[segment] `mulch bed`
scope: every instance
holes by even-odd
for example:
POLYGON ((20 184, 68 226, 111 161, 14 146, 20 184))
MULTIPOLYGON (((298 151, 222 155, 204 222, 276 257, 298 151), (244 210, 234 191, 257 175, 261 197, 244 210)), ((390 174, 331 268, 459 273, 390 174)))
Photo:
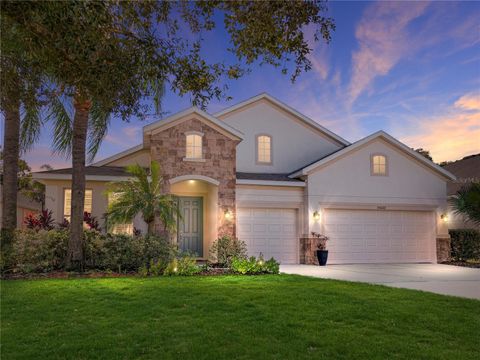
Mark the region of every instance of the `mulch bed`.
POLYGON ((476 268, 480 268, 480 259, 479 261, 473 262, 454 261, 443 262, 440 264, 448 265, 459 266, 463 267, 476 268))

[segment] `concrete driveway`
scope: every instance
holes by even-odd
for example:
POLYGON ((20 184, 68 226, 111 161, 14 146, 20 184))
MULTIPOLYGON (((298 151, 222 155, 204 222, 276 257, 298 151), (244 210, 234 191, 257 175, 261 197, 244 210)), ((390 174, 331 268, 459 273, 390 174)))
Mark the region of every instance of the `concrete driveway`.
POLYGON ((354 264, 350 265, 328 265, 324 267, 309 265, 280 265, 280 271, 284 273, 340 280, 378 284, 394 287, 421 290, 435 293, 476 299, 480 299, 480 269, 467 268, 448 265, 430 264, 354 264))

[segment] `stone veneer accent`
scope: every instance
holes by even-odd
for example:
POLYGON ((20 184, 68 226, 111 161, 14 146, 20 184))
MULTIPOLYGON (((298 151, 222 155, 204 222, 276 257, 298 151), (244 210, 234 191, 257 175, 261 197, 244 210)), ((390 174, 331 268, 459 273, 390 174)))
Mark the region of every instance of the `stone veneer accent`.
MULTIPOLYGON (((226 235, 235 236, 236 215, 235 210, 236 164, 236 146, 239 142, 228 137, 196 118, 193 117, 158 133, 151 135, 150 142, 152 160, 159 162, 164 180, 163 187, 165 192, 170 192, 170 185, 169 180, 178 176, 191 174, 207 176, 219 181, 218 192, 218 213, 217 217, 218 231, 218 236, 226 235), (185 132, 198 131, 204 133, 202 146, 204 162, 183 161, 186 155, 186 139, 185 132), (225 221, 224 212, 228 209, 232 211, 233 217, 231 221, 225 221)), ((159 224, 155 227, 160 230, 159 224)))
POLYGON ((436 240, 437 258, 437 262, 440 263, 445 261, 449 261, 451 258, 451 241, 450 237, 445 236, 447 237, 438 237, 436 240))
POLYGON ((300 238, 300 263, 303 264, 315 265, 319 265, 318 260, 316 254, 316 250, 318 250, 318 245, 323 242, 323 245, 325 245, 325 240, 321 240, 317 238, 308 237, 300 238))

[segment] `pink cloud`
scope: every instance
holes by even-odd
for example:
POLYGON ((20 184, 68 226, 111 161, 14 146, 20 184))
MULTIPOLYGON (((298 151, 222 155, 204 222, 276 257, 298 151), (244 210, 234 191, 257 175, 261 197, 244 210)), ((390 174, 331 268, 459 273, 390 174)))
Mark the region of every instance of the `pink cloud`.
POLYGON ((450 108, 445 115, 423 120, 416 121, 416 127, 415 134, 403 137, 402 140, 408 145, 416 148, 421 147, 429 150, 435 162, 460 159, 465 156, 480 152, 480 99, 478 95, 470 94, 466 94, 458 99, 450 108))
POLYGON ((351 104, 355 101, 359 95, 369 88, 374 79, 378 76, 386 75, 409 50, 409 36, 407 27, 412 21, 423 14, 429 3, 423 2, 377 2, 367 8, 362 19, 356 29, 356 37, 359 43, 359 49, 352 54, 352 76, 348 91, 351 104))
POLYGON ((455 107, 467 110, 480 110, 480 92, 478 93, 470 93, 465 95, 458 99, 455 103, 455 107))

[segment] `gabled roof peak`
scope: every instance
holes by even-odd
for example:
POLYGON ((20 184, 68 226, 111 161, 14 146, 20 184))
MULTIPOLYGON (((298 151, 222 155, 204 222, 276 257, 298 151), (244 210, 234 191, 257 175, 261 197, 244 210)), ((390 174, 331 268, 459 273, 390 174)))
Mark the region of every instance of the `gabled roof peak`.
POLYGON ((314 129, 326 135, 330 138, 334 140, 341 145, 346 146, 350 144, 348 141, 324 127, 315 121, 303 114, 281 101, 269 94, 264 92, 257 95, 246 100, 226 108, 214 114, 215 117, 220 118, 232 112, 256 102, 262 100, 266 100, 270 102, 286 112, 294 116, 300 120, 314 129))

